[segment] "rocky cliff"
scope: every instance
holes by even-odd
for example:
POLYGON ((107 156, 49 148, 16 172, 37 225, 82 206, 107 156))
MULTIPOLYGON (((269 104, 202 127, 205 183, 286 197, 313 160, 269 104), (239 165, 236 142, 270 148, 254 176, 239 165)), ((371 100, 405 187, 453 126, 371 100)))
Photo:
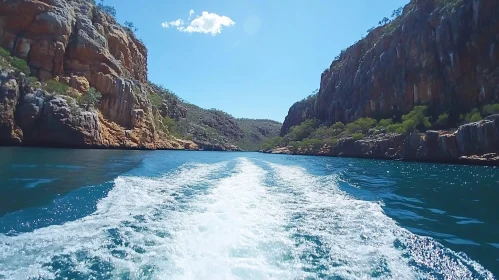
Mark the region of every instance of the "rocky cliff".
MULTIPOLYGON (((178 124, 174 128, 184 125, 198 124, 201 120, 182 121, 197 113, 188 110, 191 106, 165 93, 163 88, 149 82, 147 75, 147 49, 131 30, 120 25, 115 18, 96 5, 94 0, 1 0, 0 5, 0 46, 9 54, 0 56, 0 145, 42 145, 46 146, 156 149, 192 149, 239 150, 238 144, 247 135, 236 125, 237 130, 226 126, 237 121, 233 118, 219 118, 220 122, 197 126, 200 133, 175 133, 173 125, 165 123, 172 120, 178 124), (94 107, 81 102, 82 97, 89 95, 93 88, 103 96, 94 107), (53 80, 70 87, 69 91, 65 90, 55 92, 46 85, 53 80), (14 65, 12 56, 26 61, 28 69, 20 69, 14 65), (217 134, 225 135, 227 131, 240 134, 220 138, 212 135, 217 134), (34 82, 28 74, 37 77, 41 82, 34 82), (197 141, 183 140, 179 138, 188 138, 197 141)), ((273 129, 269 138, 278 134, 273 129)), ((280 123, 273 123, 274 127, 279 127, 280 123)), ((193 132, 187 128, 181 131, 193 132)))
POLYGON ((103 95, 97 110, 77 106, 74 99, 68 96, 58 96, 29 83, 24 76, 5 67, 1 74, 1 95, 3 104, 0 139, 1 143, 61 146, 77 146, 140 148, 176 148, 195 147, 194 144, 167 138, 156 129, 151 105, 147 98, 147 50, 131 31, 118 24, 113 17, 99 10, 92 1, 80 0, 6 0, 0 2, 0 46, 6 49, 13 56, 26 60, 32 74, 39 78, 42 82, 54 79, 67 84, 77 91, 77 95, 86 94, 91 86, 103 95))
POLYGON ((389 118, 396 117, 408 112, 417 104, 427 104, 432 114, 437 115, 441 112, 449 112, 450 119, 457 119, 460 114, 478 106, 499 101, 499 0, 411 0, 401 15, 390 23, 376 28, 365 37, 344 51, 339 56, 321 76, 319 93, 307 102, 302 101, 292 106, 283 124, 281 135, 287 134, 290 127, 297 125, 308 118, 317 118, 327 125, 337 121, 350 122, 360 117, 389 118))
POLYGON ((462 125, 457 130, 437 131, 430 130, 424 133, 413 133, 409 135, 405 135, 394 133, 372 134, 361 140, 356 140, 350 137, 340 139, 335 146, 325 145, 318 149, 306 148, 295 149, 291 146, 276 148, 265 151, 269 153, 311 155, 332 156, 365 158, 388 159, 416 161, 445 162, 490 165, 499 165, 499 115, 492 115, 481 121, 462 125))

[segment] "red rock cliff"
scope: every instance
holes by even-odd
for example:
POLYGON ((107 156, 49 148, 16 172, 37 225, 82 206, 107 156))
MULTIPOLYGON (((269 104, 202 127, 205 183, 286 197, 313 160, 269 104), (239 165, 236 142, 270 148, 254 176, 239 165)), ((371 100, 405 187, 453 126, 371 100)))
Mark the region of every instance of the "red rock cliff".
POLYGON ((338 121, 349 122, 361 117, 390 117, 408 112, 417 104, 427 104, 433 113, 449 111, 451 115, 456 115, 483 104, 499 101, 499 0, 451 0, 447 1, 425 0, 412 0, 405 8, 401 16, 388 25, 377 28, 361 40, 342 53, 321 76, 320 90, 315 99, 291 107, 281 130, 281 134, 285 134, 289 128, 302 122, 305 118, 317 118, 328 124, 338 121), (445 2, 444 6, 436 5, 445 2))
POLYGON ((0 46, 8 50, 14 56, 22 58, 27 61, 32 73, 44 81, 55 78, 61 79, 80 91, 86 92, 90 86, 102 93, 99 111, 91 111, 72 110, 70 101, 56 97, 49 100, 45 92, 26 86, 25 79, 7 70, 3 72, 0 108, 3 116, 0 120, 0 142, 11 143, 26 143, 50 145, 85 146, 148 148, 181 148, 187 143, 171 141, 155 129, 155 116, 147 94, 153 90, 147 84, 147 50, 143 43, 135 37, 132 31, 122 27, 114 18, 96 8, 92 0, 2 0, 0 4, 0 46), (43 120, 47 121, 45 130, 43 120))

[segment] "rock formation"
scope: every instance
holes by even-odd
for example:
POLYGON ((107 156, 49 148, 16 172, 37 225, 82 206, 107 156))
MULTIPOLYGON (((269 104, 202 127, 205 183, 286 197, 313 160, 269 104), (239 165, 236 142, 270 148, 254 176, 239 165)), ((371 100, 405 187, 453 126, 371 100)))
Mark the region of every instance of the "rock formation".
POLYGON ((350 122, 360 117, 389 118, 409 112, 416 104, 427 104, 434 115, 447 110, 451 118, 484 104, 499 101, 499 0, 412 0, 404 9, 402 15, 389 24, 376 28, 364 38, 344 51, 321 76, 319 93, 312 100, 295 104, 291 107, 282 127, 281 135, 287 134, 290 127, 300 124, 304 120, 302 116, 318 119, 329 125, 337 121, 350 122))
POLYGON ((118 24, 113 17, 98 9, 92 1, 80 0, 52 0, 48 1, 26 0, 7 0, 0 2, 0 46, 8 50, 12 55, 26 60, 32 73, 43 81, 58 79, 84 94, 92 87, 103 95, 98 110, 84 110, 73 104, 74 100, 65 96, 52 96, 43 90, 30 87, 23 76, 17 75, 5 68, 2 74, 2 87, 1 94, 3 98, 0 141, 7 144, 22 144, 61 146, 77 146, 140 148, 196 148, 195 144, 189 141, 180 141, 162 134, 155 127, 153 110, 146 94, 152 91, 147 84, 147 50, 131 31, 118 24))
POLYGON ((350 137, 342 139, 333 147, 325 145, 320 150, 306 149, 300 149, 296 150, 291 147, 279 147, 265 152, 272 153, 332 156, 366 158, 440 162, 465 163, 489 165, 499 165, 499 115, 492 115, 481 121, 463 125, 452 131, 435 131, 431 130, 424 133, 414 133, 407 135, 392 133, 386 133, 368 136, 361 140, 355 140, 350 137))
POLYGON ((32 75, 36 76, 42 83, 34 83, 5 60, 5 54, 0 55, 0 145, 37 145, 67 147, 129 148, 146 149, 186 149, 241 150, 235 144, 250 147, 257 146, 266 139, 277 135, 281 123, 255 120, 250 125, 229 115, 214 112, 185 103, 161 87, 147 81, 147 49, 131 30, 122 26, 92 0, 2 0, 0 4, 0 46, 12 56, 26 60, 32 75), (75 102, 88 94, 92 87, 102 94, 101 100, 96 108, 75 102), (55 80, 71 87, 69 92, 47 92, 45 82, 55 80), (174 120, 180 133, 174 133, 165 122, 174 120), (222 117, 218 118, 211 117, 216 113, 222 117), (195 141, 177 139, 184 137, 195 141), (240 127, 248 127, 245 132, 240 127), (262 134, 257 130, 263 127, 262 134))
MULTIPOLYGON (((342 52, 322 74, 318 93, 294 104, 290 109, 281 129, 281 136, 286 135, 292 127, 310 119, 317 119, 319 123, 328 126, 336 122, 349 123, 363 117, 379 119, 385 118, 399 120, 402 115, 408 113, 417 105, 426 105, 433 119, 445 112, 456 124, 460 115, 479 107, 499 101, 499 0, 412 0, 403 9, 402 14, 388 24, 372 29, 367 36, 342 52)), ((499 116, 490 116, 485 120, 460 126, 457 130, 428 131, 424 133, 413 133, 408 136, 390 133, 368 135, 364 140, 355 140, 350 137, 340 139, 334 147, 325 146, 320 149, 294 149, 290 147, 280 147, 266 152, 392 159, 499 164, 499 116)))
POLYGON ((176 139, 155 130, 151 122, 146 121, 143 109, 136 109, 132 111, 132 129, 127 129, 105 118, 100 111, 93 108, 83 108, 77 104, 74 98, 64 95, 52 95, 41 89, 30 86, 26 77, 13 70, 0 70, 0 145, 29 145, 63 147, 126 148, 149 149, 196 149, 197 145, 191 141, 176 139))

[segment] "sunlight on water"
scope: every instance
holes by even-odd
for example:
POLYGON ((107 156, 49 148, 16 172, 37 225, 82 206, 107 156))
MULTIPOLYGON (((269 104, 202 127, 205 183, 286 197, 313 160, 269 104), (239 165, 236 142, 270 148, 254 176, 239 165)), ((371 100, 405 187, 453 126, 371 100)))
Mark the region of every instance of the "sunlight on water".
POLYGON ((298 167, 281 165, 239 157, 235 162, 223 162, 216 164, 186 164, 174 171, 157 178, 125 176, 116 178, 114 188, 98 203, 96 212, 82 219, 13 236, 0 235, 0 279, 58 278, 193 279, 315 279, 334 276, 340 279, 440 279, 445 276, 451 279, 494 279, 492 274, 462 254, 455 253, 429 238, 417 236, 400 227, 384 213, 379 203, 354 199, 339 189, 336 176, 315 176, 298 167))

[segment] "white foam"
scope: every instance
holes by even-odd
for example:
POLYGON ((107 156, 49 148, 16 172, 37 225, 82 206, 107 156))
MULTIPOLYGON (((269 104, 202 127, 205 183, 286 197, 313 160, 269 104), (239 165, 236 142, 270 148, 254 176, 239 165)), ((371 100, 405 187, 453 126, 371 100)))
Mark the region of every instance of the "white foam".
POLYGON ((170 250, 176 271, 168 276, 175 279, 294 279, 301 273, 300 264, 297 258, 293 257, 293 242, 285 230, 287 214, 276 199, 263 183, 266 172, 244 158, 239 160, 234 174, 216 183, 208 194, 192 204, 193 211, 179 212, 171 221, 179 226, 174 230, 173 241, 170 250), (287 256, 289 260, 282 260, 287 256))
MULTIPOLYGON (((400 227, 392 219, 385 215, 380 202, 372 202, 355 199, 339 189, 335 176, 318 177, 308 174, 303 168, 291 166, 285 166, 268 163, 274 169, 282 187, 294 194, 282 201, 292 202, 288 209, 303 216, 296 226, 300 234, 318 237, 322 244, 329 252, 329 259, 323 259, 322 264, 326 268, 324 274, 340 276, 345 279, 370 279, 373 272, 378 270, 377 277, 384 279, 434 279, 436 275, 443 276, 447 279, 475 279, 478 274, 479 279, 494 279, 493 275, 476 262, 472 261, 463 254, 454 252, 428 237, 419 237, 400 227), (293 197, 301 197, 300 201, 294 201, 293 197), (422 268, 415 268, 415 262, 422 268)), ((305 255, 309 254, 314 245, 305 242, 300 248, 305 255)))
POLYGON ((67 263, 73 263, 71 269, 83 273, 88 272, 91 261, 95 260, 112 265, 114 268, 111 274, 127 273, 132 278, 139 278, 145 273, 143 269, 153 268, 165 258, 161 253, 169 241, 165 229, 166 211, 162 212, 162 207, 173 204, 174 196, 182 196, 181 191, 190 186, 205 184, 213 180, 208 178, 213 174, 221 171, 227 163, 210 165, 200 164, 185 165, 178 170, 161 178, 120 177, 115 180, 115 186, 104 199, 98 202, 96 212, 82 219, 59 225, 51 226, 15 236, 0 235, 0 274, 8 279, 25 279, 32 277, 54 278, 58 268, 52 268, 46 265, 53 263, 53 258, 57 257, 67 263), (115 234, 114 240, 110 235, 115 234), (121 253, 124 257, 116 256, 121 253), (78 256, 84 253, 84 257, 78 256))
POLYGON ((358 200, 339 190, 335 176, 315 176, 298 167, 264 163, 271 168, 263 169, 247 158, 237 158, 233 165, 226 162, 215 164, 189 164, 159 178, 131 177, 116 178, 114 188, 98 203, 96 212, 79 220, 40 229, 15 236, 0 235, 0 275, 8 279, 26 279, 30 277, 50 279, 75 274, 87 279, 105 277, 95 273, 106 273, 109 278, 156 279, 317 279, 323 276, 338 276, 344 279, 367 279, 374 277, 381 279, 431 279, 436 273, 452 279, 472 279, 471 268, 483 279, 493 279, 492 274, 464 255, 455 253, 429 238, 417 236, 401 228, 391 219, 385 215, 380 203, 358 200), (95 265, 102 266, 96 272, 95 265))

